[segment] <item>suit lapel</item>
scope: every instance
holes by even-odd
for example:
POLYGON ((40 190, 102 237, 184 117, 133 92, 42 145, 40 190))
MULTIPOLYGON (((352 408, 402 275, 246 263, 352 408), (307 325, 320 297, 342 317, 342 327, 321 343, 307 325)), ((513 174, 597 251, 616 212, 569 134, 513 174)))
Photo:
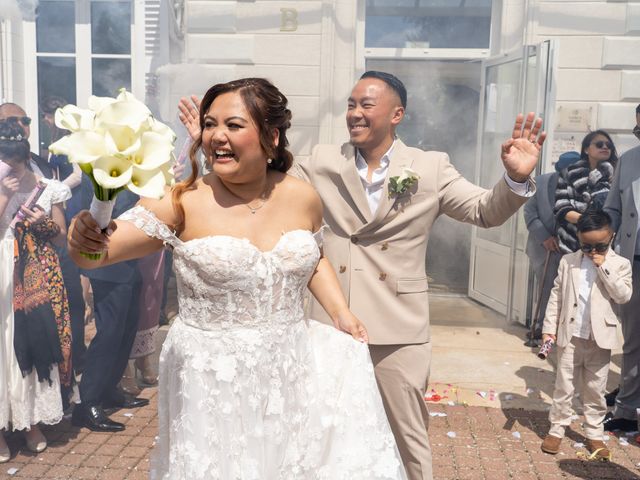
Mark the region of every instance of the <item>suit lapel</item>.
POLYGON ((380 202, 377 210, 371 221, 362 229, 367 229, 382 222, 397 201, 395 196, 390 197, 388 192, 389 178, 401 175, 404 168, 412 166, 413 160, 407 153, 407 147, 398 139, 395 144, 389 160, 389 165, 383 187, 380 202))
POLYGON ((344 162, 341 168, 340 175, 348 193, 359 212, 366 222, 370 222, 372 217, 364 187, 356 167, 355 156, 355 148, 350 144, 344 144, 342 150, 344 157, 344 162))
MULTIPOLYGON (((640 212, 640 177, 637 177, 632 183, 632 189, 633 199, 634 205, 636 209, 636 212, 640 212)), ((620 172, 621 174, 624 172, 620 172)))
POLYGON ((573 286, 576 302, 578 301, 579 297, 580 272, 582 257, 581 253, 573 262, 571 266, 571 278, 573 286))

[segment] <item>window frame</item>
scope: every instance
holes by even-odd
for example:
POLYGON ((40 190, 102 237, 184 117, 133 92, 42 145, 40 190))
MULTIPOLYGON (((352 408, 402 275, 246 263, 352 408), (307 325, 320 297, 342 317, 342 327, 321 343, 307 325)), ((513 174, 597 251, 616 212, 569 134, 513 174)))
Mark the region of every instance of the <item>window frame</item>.
POLYGON ((75 53, 37 52, 36 20, 22 20, 23 36, 23 47, 25 102, 24 107, 28 115, 32 116, 30 143, 33 151, 39 151, 40 140, 39 123, 39 109, 37 65, 39 57, 66 57, 75 59, 76 75, 76 102, 79 107, 86 108, 93 87, 92 62, 93 58, 105 58, 114 59, 121 58, 130 59, 131 67, 131 91, 137 98, 144 98, 145 89, 144 66, 142 60, 145 56, 144 47, 144 3, 136 0, 129 0, 131 4, 131 47, 130 54, 93 54, 91 50, 92 46, 91 23, 91 2, 107 2, 111 0, 75 0, 75 53))

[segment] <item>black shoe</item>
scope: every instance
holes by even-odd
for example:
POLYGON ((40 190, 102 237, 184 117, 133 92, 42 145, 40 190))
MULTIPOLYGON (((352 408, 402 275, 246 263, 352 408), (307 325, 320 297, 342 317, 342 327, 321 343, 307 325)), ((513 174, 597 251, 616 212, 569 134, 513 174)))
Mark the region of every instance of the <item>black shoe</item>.
POLYGON ((605 398, 606 404, 609 407, 614 406, 616 398, 619 392, 619 388, 617 388, 611 392, 607 394, 605 394, 605 398))
POLYGON ((613 431, 618 430, 626 432, 632 432, 638 430, 638 423, 637 421, 621 418, 615 418, 610 411, 605 417, 604 422, 603 420, 604 431, 613 431))
POLYGON ((104 409, 118 409, 123 408, 127 409, 143 407, 149 404, 149 400, 145 398, 135 397, 131 395, 120 392, 112 394, 111 398, 103 401, 102 405, 104 409))
POLYGON ((83 406, 80 404, 75 407, 72 414, 72 425, 79 427, 85 427, 93 431, 108 432, 117 432, 122 431, 126 428, 123 423, 115 422, 108 418, 101 406, 83 406))

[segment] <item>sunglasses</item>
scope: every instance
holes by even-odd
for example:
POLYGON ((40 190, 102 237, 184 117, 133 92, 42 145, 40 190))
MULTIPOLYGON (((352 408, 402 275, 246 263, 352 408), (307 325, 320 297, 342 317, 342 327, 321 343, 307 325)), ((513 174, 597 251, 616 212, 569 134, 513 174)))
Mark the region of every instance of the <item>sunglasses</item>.
POLYGON ((591 144, 595 146, 599 149, 605 148, 605 147, 610 150, 614 149, 613 148, 613 144, 611 142, 605 141, 596 141, 598 142, 594 142, 591 144))
POLYGON ((24 126, 28 126, 30 125, 32 120, 30 117, 26 116, 18 117, 14 116, 10 116, 5 119, 5 121, 10 122, 18 122, 22 124, 24 126))
POLYGON ((612 238, 606 243, 600 243, 594 244, 580 243, 580 250, 584 253, 588 254, 594 251, 597 253, 605 253, 609 248, 612 242, 613 238, 612 238))

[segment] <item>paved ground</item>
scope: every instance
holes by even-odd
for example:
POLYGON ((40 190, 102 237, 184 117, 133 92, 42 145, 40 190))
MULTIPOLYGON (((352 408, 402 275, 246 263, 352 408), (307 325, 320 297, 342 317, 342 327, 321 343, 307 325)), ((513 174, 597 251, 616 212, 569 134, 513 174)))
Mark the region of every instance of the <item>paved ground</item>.
MULTIPOLYGON (((539 450, 541 439, 548 429, 547 412, 553 379, 553 362, 540 362, 530 350, 522 347, 521 338, 525 331, 522 327, 504 324, 503 318, 465 298, 432 298, 434 357, 431 390, 445 399, 430 403, 431 414, 430 434, 434 456, 434 476, 436 480, 509 479, 525 480, 578 479, 591 480, 608 479, 615 480, 640 479, 640 445, 636 435, 610 436, 608 443, 613 453, 613 463, 593 463, 579 458, 578 452, 585 452, 579 416, 575 420, 558 456, 549 456, 539 450)), ((95 433, 73 427, 65 419, 59 426, 42 428, 49 441, 49 449, 37 456, 25 451, 21 434, 13 434, 7 438, 14 456, 9 463, 0 464, 0 479, 13 478, 65 480, 88 479, 143 479, 148 477, 149 457, 157 430, 155 388, 147 388, 141 395, 151 399, 150 406, 140 409, 115 411, 111 417, 128 425, 126 431, 116 434, 95 433)), ((617 382, 615 356, 611 382, 617 382)))

